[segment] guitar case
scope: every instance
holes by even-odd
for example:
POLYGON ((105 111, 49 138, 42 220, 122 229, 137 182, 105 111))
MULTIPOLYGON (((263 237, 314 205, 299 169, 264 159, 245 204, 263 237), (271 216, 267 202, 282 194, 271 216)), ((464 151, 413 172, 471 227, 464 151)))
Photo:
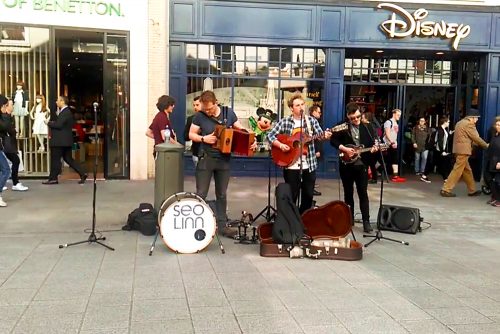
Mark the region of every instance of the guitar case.
MULTIPOLYGON (((317 259, 347 260, 348 261, 361 260, 363 253, 363 245, 357 241, 346 239, 351 231, 351 213, 348 205, 341 201, 332 201, 322 206, 305 211, 302 215, 302 220, 304 225, 305 233, 309 238, 309 240, 302 239, 299 244, 302 251, 302 256, 317 259), (344 245, 347 241, 348 245, 344 245)), ((291 245, 274 242, 272 235, 273 223, 263 223, 258 228, 258 233, 260 241, 260 255, 264 257, 290 257, 290 253, 291 245)), ((301 257, 295 254, 291 257, 301 257)), ((297 251, 297 247, 293 250, 297 251)))

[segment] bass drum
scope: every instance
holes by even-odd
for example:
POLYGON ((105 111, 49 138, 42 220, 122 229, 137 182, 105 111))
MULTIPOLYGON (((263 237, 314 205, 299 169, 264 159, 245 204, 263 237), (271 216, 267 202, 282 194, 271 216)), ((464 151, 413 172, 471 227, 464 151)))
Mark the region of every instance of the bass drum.
POLYGON ((177 253, 183 253, 187 254, 200 252, 208 246, 214 238, 216 231, 216 219, 213 212, 203 199, 194 193, 184 192, 180 192, 171 196, 162 203, 158 219, 162 238, 168 248, 177 253))

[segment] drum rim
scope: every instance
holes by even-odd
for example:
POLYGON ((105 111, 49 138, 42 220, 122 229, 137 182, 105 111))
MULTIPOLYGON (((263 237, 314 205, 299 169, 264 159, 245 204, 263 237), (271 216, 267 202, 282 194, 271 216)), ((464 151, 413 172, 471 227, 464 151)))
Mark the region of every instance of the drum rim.
POLYGON ((202 251, 208 247, 212 242, 218 230, 218 227, 215 213, 213 211, 208 204, 202 197, 197 194, 193 192, 177 192, 165 199, 160 207, 160 211, 158 215, 158 227, 160 234, 162 240, 166 247, 177 254, 193 254, 198 253, 202 251), (192 252, 180 252, 169 245, 163 235, 161 228, 161 221, 165 212, 170 206, 176 202, 180 202, 183 198, 189 198, 197 200, 203 204, 209 209, 214 220, 215 226, 214 232, 211 236, 210 242, 205 246, 192 252), (176 200, 167 206, 164 205, 172 198, 176 198, 176 200), (187 197, 179 197, 180 194, 187 195, 187 197))

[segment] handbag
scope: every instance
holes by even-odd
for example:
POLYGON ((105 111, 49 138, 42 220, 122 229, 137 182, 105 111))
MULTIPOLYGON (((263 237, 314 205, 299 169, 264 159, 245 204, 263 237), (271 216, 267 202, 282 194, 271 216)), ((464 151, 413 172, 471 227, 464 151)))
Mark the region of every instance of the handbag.
POLYGON ((24 169, 23 156, 22 151, 19 150, 17 153, 17 154, 19 158, 20 163, 19 164, 18 172, 23 172, 26 170, 24 169))

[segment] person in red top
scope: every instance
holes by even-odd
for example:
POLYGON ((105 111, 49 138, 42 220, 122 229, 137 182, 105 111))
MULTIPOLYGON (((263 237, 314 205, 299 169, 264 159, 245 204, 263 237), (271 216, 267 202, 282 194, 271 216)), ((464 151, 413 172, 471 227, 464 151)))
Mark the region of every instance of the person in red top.
POLYGON ((154 118, 151 124, 146 132, 146 136, 150 138, 154 139, 156 145, 163 143, 167 141, 167 139, 172 143, 177 143, 176 136, 171 124, 170 119, 170 114, 172 113, 175 106, 175 99, 167 95, 162 95, 158 100, 156 105, 159 111, 154 118))

